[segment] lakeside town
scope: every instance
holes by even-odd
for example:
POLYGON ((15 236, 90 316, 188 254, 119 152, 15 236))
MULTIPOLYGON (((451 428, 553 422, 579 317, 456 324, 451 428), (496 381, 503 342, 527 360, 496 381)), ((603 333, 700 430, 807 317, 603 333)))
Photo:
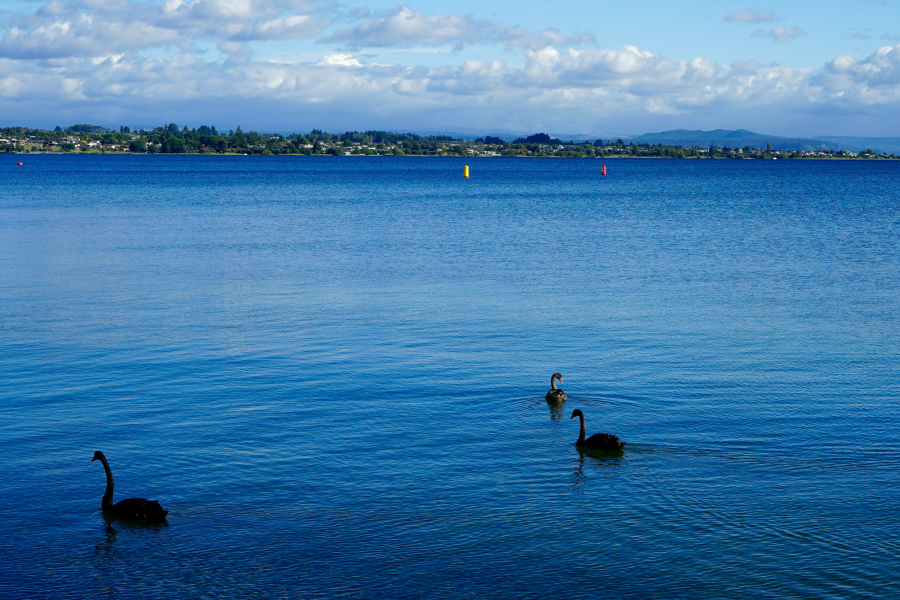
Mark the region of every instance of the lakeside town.
POLYGON ((424 135, 378 131, 331 133, 315 129, 306 134, 285 135, 237 130, 219 132, 214 126, 180 127, 173 123, 163 127, 135 130, 123 125, 116 131, 96 125, 77 125, 49 130, 14 127, 0 128, 0 152, 15 153, 132 154, 224 154, 358 156, 544 157, 595 158, 635 157, 658 158, 796 159, 858 159, 879 160, 900 158, 895 154, 873 151, 773 149, 770 143, 764 147, 692 146, 637 143, 620 139, 599 139, 592 141, 565 141, 540 133, 509 141, 493 136, 459 139, 444 135, 424 135))

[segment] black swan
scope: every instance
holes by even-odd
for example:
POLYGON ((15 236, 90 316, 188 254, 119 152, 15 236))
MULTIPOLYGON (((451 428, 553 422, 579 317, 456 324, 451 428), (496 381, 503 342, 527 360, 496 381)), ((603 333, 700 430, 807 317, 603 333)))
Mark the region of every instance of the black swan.
POLYGON ((114 486, 112 474, 107 460, 102 452, 96 451, 91 461, 100 460, 104 467, 107 479, 107 487, 101 503, 102 510, 118 517, 135 519, 136 518, 154 521, 165 520, 168 511, 162 509, 158 501, 151 501, 141 498, 129 498, 113 504, 113 492, 114 486))
POLYGON ((575 409, 570 418, 571 419, 579 416, 581 428, 579 437, 575 445, 581 448, 609 451, 618 451, 623 449, 626 444, 614 435, 598 433, 593 435, 589 438, 585 439, 586 432, 584 415, 580 409, 575 409))
POLYGON ((551 377, 551 390, 548 391, 545 397, 548 402, 564 402, 567 398, 566 393, 561 389, 557 389, 556 386, 555 379, 562 383, 562 376, 558 373, 554 373, 551 377))

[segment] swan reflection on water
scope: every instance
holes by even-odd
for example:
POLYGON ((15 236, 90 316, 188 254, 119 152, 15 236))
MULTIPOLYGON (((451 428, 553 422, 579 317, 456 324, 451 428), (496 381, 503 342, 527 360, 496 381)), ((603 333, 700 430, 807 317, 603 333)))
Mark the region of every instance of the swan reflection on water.
POLYGON ((122 588, 127 586, 129 571, 132 567, 130 563, 134 546, 162 533, 169 525, 165 521, 153 523, 120 518, 106 512, 101 512, 102 520, 98 535, 94 542, 93 556, 90 562, 93 573, 93 581, 95 589, 104 591, 92 597, 101 597, 116 598, 129 596, 122 588))
POLYGON ((578 494, 582 493, 582 487, 588 482, 588 476, 585 472, 585 466, 602 469, 617 468, 621 466, 624 461, 624 453, 620 451, 618 452, 608 452, 592 450, 584 450, 577 447, 578 457, 575 461, 575 467, 572 473, 571 483, 572 487, 572 492, 578 494))
POLYGON ((551 421, 556 422, 561 421, 564 415, 562 403, 547 401, 548 406, 550 411, 551 421))
POLYGON ((97 566, 104 567, 109 567, 116 553, 115 548, 118 535, 124 534, 123 542, 126 547, 134 540, 134 536, 142 537, 159 535, 168 526, 168 522, 142 522, 131 519, 125 519, 103 512, 102 517, 102 538, 96 541, 93 554, 97 566))
POLYGON ((94 556, 99 559, 104 560, 113 552, 118 530, 114 528, 108 519, 104 518, 104 537, 95 547, 94 556))
POLYGON ((107 553, 112 550, 117 537, 122 531, 126 532, 126 537, 128 537, 128 533, 140 534, 144 532, 148 533, 152 535, 160 532, 169 526, 168 521, 151 522, 119 517, 113 514, 106 512, 101 512, 103 522, 102 527, 104 535, 104 539, 95 546, 95 556, 103 552, 107 553))

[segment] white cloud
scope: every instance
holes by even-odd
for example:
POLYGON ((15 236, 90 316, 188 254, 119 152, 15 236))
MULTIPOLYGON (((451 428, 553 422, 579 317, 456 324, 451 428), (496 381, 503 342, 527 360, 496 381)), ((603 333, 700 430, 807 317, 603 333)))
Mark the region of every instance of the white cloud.
POLYGON ((158 27, 139 18, 110 21, 103 15, 96 15, 70 10, 58 3, 52 3, 43 14, 39 13, 24 21, 23 26, 14 26, 5 32, 0 43, 0 55, 13 58, 45 58, 101 55, 113 51, 121 52, 137 50, 145 47, 172 44, 183 39, 178 31, 158 27))
POLYGON ((352 54, 344 53, 333 53, 335 54, 325 55, 319 61, 319 65, 334 65, 338 66, 361 67, 362 65, 358 59, 354 58, 352 54))
POLYGON ((827 64, 823 70, 814 77, 813 81, 825 91, 834 94, 840 94, 845 101, 851 99, 863 104, 876 104, 900 101, 900 45, 893 47, 881 47, 868 57, 860 61, 849 55, 838 57, 827 64))
POLYGON ((663 122, 669 127, 681 125, 707 126, 724 121, 752 128, 754 115, 766 123, 778 118, 796 122, 798 114, 822 115, 839 110, 851 114, 878 116, 878 126, 897 122, 900 105, 900 47, 884 47, 861 61, 849 56, 837 58, 813 73, 747 62, 728 67, 706 59, 674 60, 629 45, 620 49, 558 49, 524 50, 525 64, 519 68, 504 61, 467 60, 460 64, 431 68, 417 66, 366 64, 362 57, 349 53, 328 53, 316 62, 210 61, 186 51, 165 59, 114 55, 98 60, 75 58, 49 63, 0 59, 0 107, 9 114, 17 106, 49 119, 74 122, 119 120, 132 123, 177 118, 186 122, 245 123, 248 115, 255 115, 254 127, 318 126, 423 128, 439 123, 527 130, 538 127, 560 131, 596 131, 610 123, 639 130, 663 122), (285 122, 301 114, 304 123, 285 122))
POLYGON ((313 10, 305 3, 271 0, 196 0, 189 4, 179 0, 166 0, 159 21, 177 30, 235 41, 294 39, 308 39, 317 36, 328 23, 307 14, 291 14, 280 16, 286 10, 305 12, 313 10))
POLYGON ((342 43, 357 47, 364 46, 379 47, 425 45, 436 45, 449 43, 470 42, 481 36, 483 31, 489 27, 489 23, 455 15, 434 15, 428 16, 401 5, 386 16, 366 20, 354 27, 340 30, 320 40, 324 43, 342 43))
POLYGON ((759 11, 748 8, 746 8, 736 12, 727 14, 722 20, 733 22, 757 23, 773 21, 774 16, 773 11, 759 11))
POLYGON ((162 47, 199 38, 211 38, 218 42, 284 39, 306 39, 316 37, 329 22, 307 14, 296 14, 311 11, 305 4, 283 0, 196 0, 190 4, 177 0, 168 0, 161 5, 129 0, 106 2, 79 0, 68 2, 56 0, 42 6, 32 14, 20 17, 4 34, 0 46, 0 56, 21 59, 38 59, 104 55, 110 52, 128 52, 147 48, 162 47), (295 14, 284 14, 293 9, 295 14))
POLYGON ((796 26, 791 28, 779 25, 767 30, 757 29, 752 35, 752 37, 766 38, 772 38, 777 42, 781 42, 806 35, 806 34, 801 28, 796 26))
POLYGON ((412 10, 406 6, 399 6, 385 15, 367 19, 352 27, 338 30, 320 39, 319 43, 341 43, 353 48, 366 47, 404 47, 453 45, 457 50, 470 43, 502 44, 509 48, 523 47, 538 48, 549 45, 564 46, 592 43, 596 40, 591 34, 575 34, 567 36, 551 29, 534 32, 502 22, 475 19, 471 17, 444 14, 428 15, 412 10))

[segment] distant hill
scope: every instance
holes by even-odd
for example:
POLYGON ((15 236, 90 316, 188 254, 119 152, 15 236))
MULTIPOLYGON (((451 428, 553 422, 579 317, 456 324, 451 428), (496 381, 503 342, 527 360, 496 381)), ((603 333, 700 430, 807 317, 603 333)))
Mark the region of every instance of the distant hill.
POLYGON ((822 140, 836 144, 841 147, 839 148, 857 152, 868 149, 878 152, 886 152, 894 154, 900 153, 900 138, 896 137, 881 137, 877 138, 863 137, 831 136, 816 136, 816 139, 822 140))
MULTIPOLYGON (((796 138, 761 134, 744 129, 734 130, 717 129, 712 131, 680 129, 639 135, 607 134, 571 134, 549 133, 548 138, 554 138, 565 141, 592 141, 596 139, 611 140, 622 139, 627 143, 709 147, 713 145, 723 147, 742 148, 746 146, 753 148, 764 148, 771 142, 773 150, 848 150, 854 152, 870 149, 880 152, 900 154, 900 138, 894 137, 873 138, 865 137, 817 136, 810 138, 796 138)), ((485 136, 485 131, 455 127, 451 129, 438 131, 416 131, 421 135, 447 135, 456 139, 473 139, 485 136)), ((509 143, 518 138, 526 139, 527 132, 515 133, 503 129, 486 132, 509 143)))
POLYGON ((774 150, 838 150, 843 149, 839 144, 821 139, 793 138, 765 135, 742 129, 732 131, 718 129, 713 131, 691 130, 674 130, 656 133, 648 133, 635 137, 627 141, 639 144, 659 144, 677 146, 695 146, 707 147, 713 145, 721 147, 726 146, 734 148, 742 148, 746 146, 753 148, 765 148, 767 144, 771 143, 774 150))

